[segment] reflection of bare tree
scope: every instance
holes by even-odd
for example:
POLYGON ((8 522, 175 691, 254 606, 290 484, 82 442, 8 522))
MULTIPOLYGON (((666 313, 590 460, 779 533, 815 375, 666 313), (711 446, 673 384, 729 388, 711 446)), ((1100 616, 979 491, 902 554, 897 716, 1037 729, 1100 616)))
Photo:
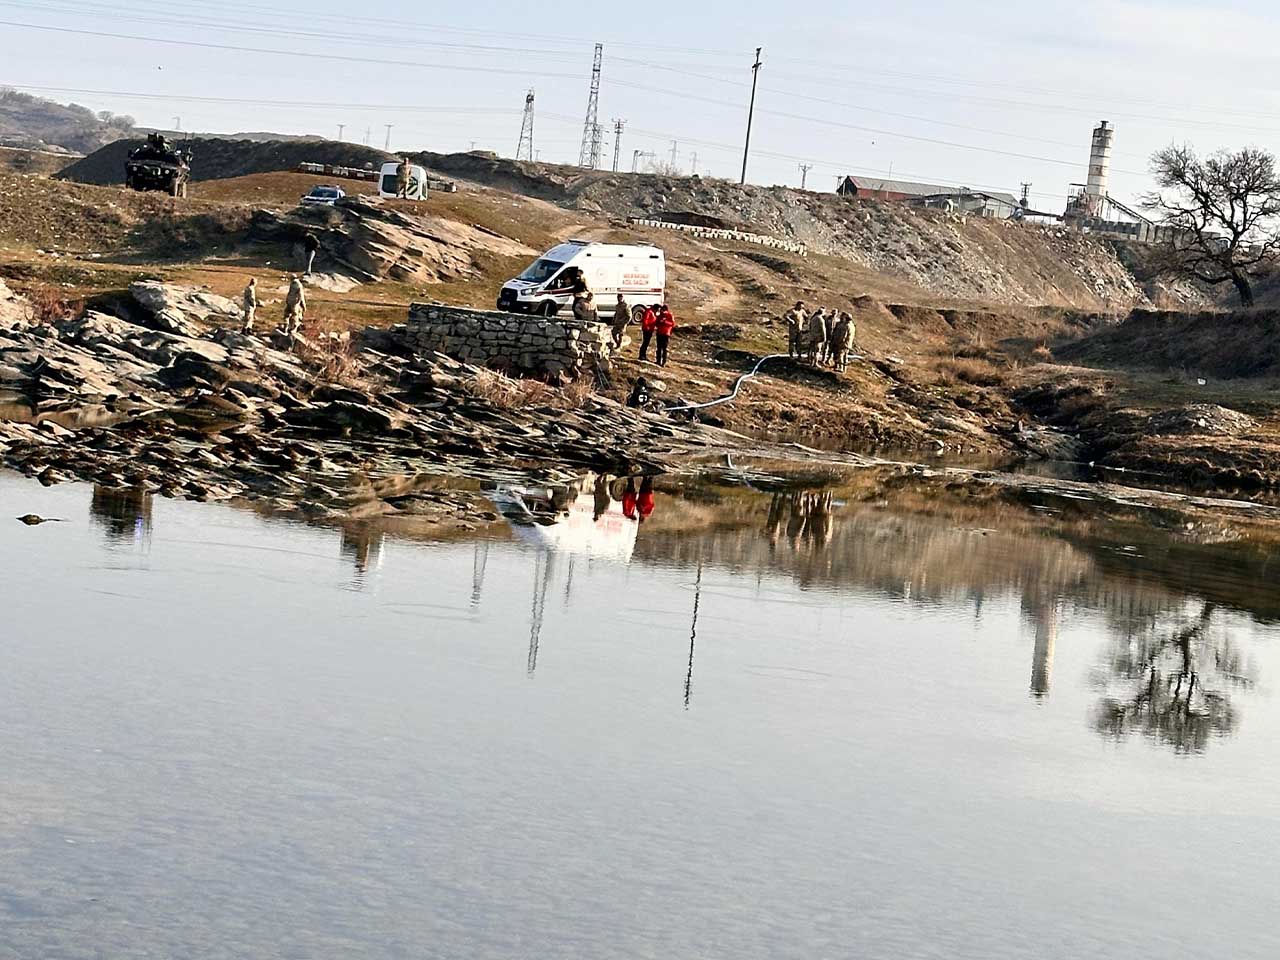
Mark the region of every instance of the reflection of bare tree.
POLYGON ((1198 617, 1187 619, 1184 615, 1171 624, 1157 619, 1135 633, 1118 637, 1099 684, 1106 691, 1095 712, 1094 725, 1101 735, 1119 740, 1135 732, 1169 745, 1181 753, 1203 752, 1212 737, 1230 736, 1237 726, 1238 716, 1230 700, 1230 689, 1251 684, 1247 666, 1228 635, 1214 625, 1214 605, 1205 602, 1198 617))

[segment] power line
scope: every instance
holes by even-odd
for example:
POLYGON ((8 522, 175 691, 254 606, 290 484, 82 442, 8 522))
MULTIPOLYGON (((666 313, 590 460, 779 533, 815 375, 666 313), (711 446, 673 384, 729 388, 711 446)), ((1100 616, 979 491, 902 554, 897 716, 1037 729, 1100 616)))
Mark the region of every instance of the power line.
POLYGON ((0 20, 0 26, 6 26, 59 33, 138 42, 163 44, 204 49, 253 53, 275 56, 328 60, 384 66, 398 66, 427 69, 525 76, 533 75, 574 80, 574 75, 566 73, 536 73, 526 70, 516 70, 485 66, 472 66, 379 58, 299 50, 276 49, 170 38, 142 37, 126 34, 0 20))

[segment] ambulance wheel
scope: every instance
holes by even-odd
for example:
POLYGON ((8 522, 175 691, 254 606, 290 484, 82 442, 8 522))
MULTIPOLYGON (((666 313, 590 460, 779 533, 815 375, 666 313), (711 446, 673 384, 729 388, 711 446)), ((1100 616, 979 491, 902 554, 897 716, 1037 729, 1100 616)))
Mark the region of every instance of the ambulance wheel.
POLYGON ((553 317, 558 313, 559 305, 553 301, 545 301, 538 309, 538 314, 544 317, 549 318, 553 317))
POLYGON ((642 322, 646 307, 643 305, 632 308, 631 315, 631 319, 633 323, 638 324, 642 322))

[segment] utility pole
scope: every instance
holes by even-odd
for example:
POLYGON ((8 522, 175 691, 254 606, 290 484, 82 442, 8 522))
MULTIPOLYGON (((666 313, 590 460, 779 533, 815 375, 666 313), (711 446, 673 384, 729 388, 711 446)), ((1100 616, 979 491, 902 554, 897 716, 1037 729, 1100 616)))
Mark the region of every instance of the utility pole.
POLYGON ((656 159, 656 153, 639 150, 633 152, 633 160, 632 173, 639 173, 639 162, 642 158, 652 160, 656 159))
POLYGON ((761 58, 762 48, 757 48, 755 59, 752 69, 753 77, 752 91, 749 110, 741 179, 740 184, 745 185, 749 155, 750 144, 754 110, 759 71, 762 65, 761 58))
POLYGON ((698 169, 698 155, 696 151, 692 154, 691 165, 691 176, 696 176, 698 169))
POLYGON ((674 174, 678 169, 677 165, 678 149, 678 142, 673 140, 671 149, 670 162, 671 169, 674 174))
POLYGON ((614 126, 615 140, 612 169, 616 174, 619 170, 621 147, 621 141, 626 122, 625 120, 615 118, 613 122, 614 126))
POLYGON ((798 168, 802 174, 802 180, 801 189, 803 192, 806 188, 807 182, 807 175, 810 170, 813 169, 813 164, 799 163, 798 168))
POLYGON ((603 52, 603 44, 597 43, 595 47, 592 74, 579 161, 579 166, 588 169, 595 170, 599 168, 602 143, 602 128, 598 121, 599 99, 603 52))
POLYGON ((385 124, 386 134, 384 149, 386 152, 390 152, 392 124, 385 124))
POLYGON ((343 142, 344 132, 345 128, 345 124, 340 123, 338 126, 338 136, 337 138, 338 142, 343 142))
POLYGON ((371 141, 372 131, 371 126, 367 126, 365 135, 364 140, 364 145, 369 146, 371 141))
POLYGON ((535 91, 531 89, 527 92, 521 130, 516 155, 517 160, 533 161, 534 152, 533 140, 534 130, 535 102, 535 91))
POLYGON ((1029 200, 1030 190, 1033 184, 1028 182, 1021 183, 1021 206, 1024 208, 1030 208, 1029 200))
POLYGON ((179 115, 174 117, 175 128, 175 132, 182 132, 181 118, 179 115))

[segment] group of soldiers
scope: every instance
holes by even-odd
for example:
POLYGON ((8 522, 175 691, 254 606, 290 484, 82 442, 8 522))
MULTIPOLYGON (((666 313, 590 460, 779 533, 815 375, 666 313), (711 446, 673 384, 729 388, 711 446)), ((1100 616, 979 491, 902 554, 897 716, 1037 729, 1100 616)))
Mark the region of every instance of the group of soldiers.
MULTIPOLYGON (((307 307, 305 292, 301 276, 295 275, 291 279, 284 306, 283 333, 291 341, 295 341, 300 332, 307 307)), ((253 334, 259 302, 257 296, 256 278, 250 278, 242 294, 242 303, 243 319, 242 332, 247 335, 253 334)))
POLYGON ((849 313, 821 307, 810 313, 804 302, 800 301, 782 317, 788 328, 789 355, 794 359, 805 358, 812 365, 829 365, 839 373, 847 368, 856 333, 856 323, 849 313))

